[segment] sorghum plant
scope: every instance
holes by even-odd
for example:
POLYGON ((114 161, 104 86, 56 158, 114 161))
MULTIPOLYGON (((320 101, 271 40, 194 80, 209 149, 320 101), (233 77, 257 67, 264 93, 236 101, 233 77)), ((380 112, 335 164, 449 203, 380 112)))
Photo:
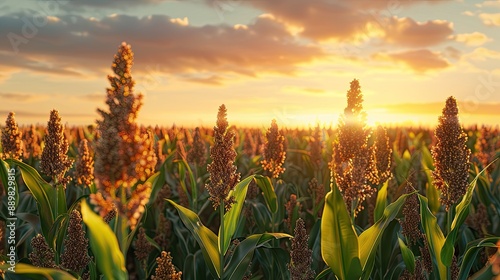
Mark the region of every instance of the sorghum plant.
POLYGON ((42 172, 52 178, 51 183, 55 186, 61 186, 65 187, 67 183, 72 179, 65 176, 66 172, 73 164, 73 160, 69 159, 67 155, 69 145, 64 132, 64 128, 61 123, 61 119, 57 110, 52 110, 50 114, 50 119, 47 126, 47 133, 45 136, 45 145, 42 152, 40 165, 42 172))
POLYGON ((463 131, 458 118, 458 108, 457 103, 454 97, 450 97, 446 100, 446 104, 439 119, 439 123, 435 130, 436 142, 432 150, 432 154, 434 161, 435 169, 433 172, 434 184, 441 192, 441 201, 448 212, 451 206, 459 202, 467 190, 469 174, 469 168, 471 151, 466 147, 467 136, 463 131))
POLYGON ((95 182, 99 192, 91 195, 91 200, 97 207, 102 217, 106 216, 112 209, 116 208, 121 223, 119 232, 120 247, 126 256, 127 224, 133 231, 144 209, 144 205, 148 202, 151 191, 150 183, 135 184, 145 180, 154 172, 157 159, 155 153, 153 136, 144 128, 139 126, 136 122, 137 115, 142 105, 142 94, 134 94, 134 88, 135 82, 132 78, 131 71, 134 55, 129 44, 122 43, 119 48, 111 67, 115 75, 108 76, 111 87, 107 89, 107 99, 108 111, 97 110, 103 119, 98 120, 98 138, 95 149, 95 182))
POLYGON ((18 127, 18 126, 15 120, 15 116, 14 112, 10 112, 7 117, 6 122, 6 126, 3 128, 1 137, 2 149, 3 150, 2 157, 4 159, 9 158, 16 159, 20 160, 22 156, 22 134, 18 127))
POLYGON ((272 120, 271 126, 266 133, 267 140, 264 147, 264 158, 261 162, 263 169, 269 173, 272 178, 276 178, 286 170, 283 166, 286 156, 286 151, 284 145, 285 139, 283 135, 279 130, 277 125, 276 120, 272 120))
POLYGON ((347 106, 344 111, 344 113, 339 120, 338 131, 338 141, 333 144, 333 158, 331 164, 332 181, 333 179, 342 193, 348 210, 354 218, 363 208, 362 202, 373 194, 374 190, 368 183, 369 174, 372 167, 372 163, 371 150, 367 142, 370 135, 370 131, 366 124, 366 118, 362 106, 363 99, 358 79, 351 82, 349 91, 347 93, 347 106))

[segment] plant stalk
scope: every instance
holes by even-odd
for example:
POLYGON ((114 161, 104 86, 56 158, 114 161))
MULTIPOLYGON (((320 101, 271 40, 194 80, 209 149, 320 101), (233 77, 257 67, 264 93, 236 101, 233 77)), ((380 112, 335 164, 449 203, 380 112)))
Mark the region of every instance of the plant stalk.
POLYGON ((220 206, 219 205, 220 223, 220 233, 219 231, 220 239, 219 247, 220 265, 220 277, 218 277, 222 280, 223 279, 224 263, 224 254, 223 250, 224 234, 224 210, 225 205, 224 204, 224 200, 222 200, 220 206))

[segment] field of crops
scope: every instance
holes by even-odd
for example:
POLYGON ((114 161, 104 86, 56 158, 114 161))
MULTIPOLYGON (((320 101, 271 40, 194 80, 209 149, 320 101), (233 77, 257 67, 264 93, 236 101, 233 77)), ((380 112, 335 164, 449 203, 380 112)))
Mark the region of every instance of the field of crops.
POLYGON ((135 92, 132 71, 133 54, 129 45, 122 43, 113 59, 106 104, 100 104, 98 124, 84 127, 65 126, 57 110, 49 111, 47 126, 17 126, 14 113, 9 114, 2 129, 1 169, 2 201, 0 215, 2 275, 5 279, 339 279, 469 279, 500 279, 500 179, 500 164, 494 160, 500 155, 500 134, 497 128, 481 126, 462 127, 459 122, 459 105, 453 97, 443 100, 442 116, 436 116, 435 128, 367 126, 360 81, 354 80, 346 88, 346 105, 337 127, 324 127, 317 125, 309 129, 290 129, 271 119, 267 129, 235 127, 231 125, 231 109, 221 105, 213 115, 214 127, 185 128, 160 124, 156 127, 143 127, 136 120, 142 105, 142 95, 135 92))

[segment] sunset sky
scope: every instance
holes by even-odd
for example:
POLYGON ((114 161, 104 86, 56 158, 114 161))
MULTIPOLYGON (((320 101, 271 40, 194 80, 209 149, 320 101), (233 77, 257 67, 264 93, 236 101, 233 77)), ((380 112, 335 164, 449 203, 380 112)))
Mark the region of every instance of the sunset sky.
POLYGON ((19 124, 46 123, 51 109, 58 109, 64 122, 69 125, 94 124, 97 117, 96 108, 105 108, 104 100, 113 57, 122 41, 129 43, 135 54, 133 76, 136 81, 136 91, 146 95, 138 121, 148 125, 214 126, 219 104, 227 105, 229 124, 268 126, 274 118, 283 126, 305 126, 319 122, 329 125, 336 123, 346 104, 346 93, 352 80, 359 79, 364 97, 364 106, 370 124, 386 123, 435 125, 448 96, 454 95, 459 102, 461 122, 465 124, 478 123, 497 124, 500 116, 500 1, 330 0, 193 0, 175 1, 153 0, 104 0, 30 1, 0 0, 0 113, 4 121, 9 111, 14 111, 19 124))

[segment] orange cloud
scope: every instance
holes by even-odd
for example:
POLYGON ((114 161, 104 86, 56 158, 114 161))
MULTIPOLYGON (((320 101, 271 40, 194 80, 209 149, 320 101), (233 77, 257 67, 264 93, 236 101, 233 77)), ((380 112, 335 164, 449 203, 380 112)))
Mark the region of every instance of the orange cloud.
POLYGON ((485 34, 478 32, 474 32, 472 33, 468 33, 458 34, 454 36, 453 35, 454 40, 458 42, 462 42, 469 46, 478 46, 483 44, 492 40, 492 39, 487 37, 485 34))
POLYGON ((438 70, 446 68, 450 65, 445 58, 443 58, 441 54, 425 49, 421 49, 417 50, 412 50, 395 53, 381 54, 377 54, 373 57, 376 59, 383 60, 392 61, 405 64, 411 69, 416 72, 422 73, 431 70, 438 70))
MULTIPOLYGON (((246 28, 237 28, 227 25, 214 25, 194 26, 186 25, 187 19, 180 20, 161 15, 139 17, 115 14, 101 19, 72 16, 60 16, 58 21, 49 21, 35 32, 33 36, 24 38, 27 42, 15 46, 18 50, 17 55, 12 55, 13 46, 9 40, 0 40, 0 59, 4 66, 56 74, 83 75, 75 70, 102 75, 108 71, 112 58, 119 44, 124 41, 132 45, 136 58, 134 71, 143 72, 155 65, 162 65, 161 72, 179 75, 190 73, 235 73, 240 75, 255 76, 259 73, 266 72, 285 74, 293 74, 299 64, 307 63, 327 56, 319 46, 310 44, 306 45, 290 34, 285 25, 270 18, 257 18, 253 24, 246 24, 246 28), (79 34, 86 34, 84 41, 79 34)), ((18 16, 0 16, 0 37, 5 39, 10 32, 22 36, 24 23, 18 16)))
POLYGON ((435 20, 423 22, 417 22, 410 18, 403 18, 391 17, 388 21, 384 28, 384 38, 387 42, 404 46, 419 47, 423 47, 433 45, 447 41, 449 36, 453 33, 453 24, 447 21, 439 20, 435 20))
POLYGON ((479 16, 485 25, 490 26, 500 26, 500 13, 481 13, 479 16))

